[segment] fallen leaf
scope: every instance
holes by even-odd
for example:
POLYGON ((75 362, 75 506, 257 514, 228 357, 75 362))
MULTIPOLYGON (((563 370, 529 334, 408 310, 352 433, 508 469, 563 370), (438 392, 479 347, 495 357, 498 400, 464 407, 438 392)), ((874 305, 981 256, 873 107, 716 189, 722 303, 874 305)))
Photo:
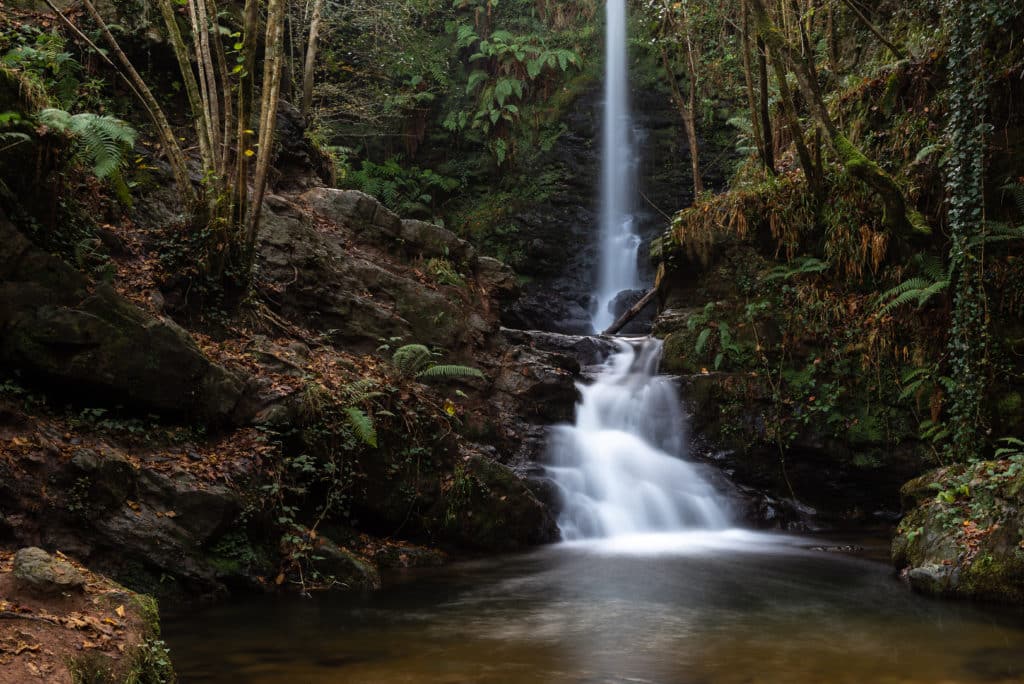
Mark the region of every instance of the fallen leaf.
POLYGON ((115 610, 115 612, 119 617, 124 618, 126 615, 126 611, 123 605, 119 605, 115 610))

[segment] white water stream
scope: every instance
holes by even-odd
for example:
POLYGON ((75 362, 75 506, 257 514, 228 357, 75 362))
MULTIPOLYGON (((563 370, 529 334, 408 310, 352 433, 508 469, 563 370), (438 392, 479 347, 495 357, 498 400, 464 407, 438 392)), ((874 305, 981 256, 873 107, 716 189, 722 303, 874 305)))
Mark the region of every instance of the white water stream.
MULTIPOLYGON (((629 341, 622 340, 593 385, 579 387, 583 399, 577 406, 575 424, 555 427, 549 448, 549 472, 559 488, 564 505, 558 522, 564 539, 621 538, 638 534, 726 529, 730 523, 728 507, 695 465, 684 460, 684 422, 677 393, 671 380, 657 375, 662 343, 651 338, 629 341)), ((600 272, 593 323, 597 332, 606 329, 615 317, 608 304, 623 290, 638 288, 637 250, 641 241, 634 231, 631 208, 635 190, 635 155, 632 144, 627 61, 626 0, 607 0, 605 107, 604 113, 600 272)))
POLYGON ((640 239, 635 231, 632 213, 635 195, 637 158, 632 141, 632 123, 629 101, 626 0, 608 0, 606 15, 606 56, 603 129, 602 134, 602 165, 599 274, 592 323, 596 333, 605 330, 614 322, 614 315, 609 305, 621 291, 640 289, 637 259, 640 239))
POLYGON ((698 466, 684 460, 685 436, 679 397, 671 379, 657 374, 662 342, 648 338, 618 342, 619 351, 611 357, 594 384, 580 386, 582 401, 577 405, 575 424, 554 427, 549 449, 549 472, 559 488, 564 505, 558 521, 564 539, 570 540, 701 529, 716 530, 728 528, 731 519, 726 502, 703 476, 698 466))

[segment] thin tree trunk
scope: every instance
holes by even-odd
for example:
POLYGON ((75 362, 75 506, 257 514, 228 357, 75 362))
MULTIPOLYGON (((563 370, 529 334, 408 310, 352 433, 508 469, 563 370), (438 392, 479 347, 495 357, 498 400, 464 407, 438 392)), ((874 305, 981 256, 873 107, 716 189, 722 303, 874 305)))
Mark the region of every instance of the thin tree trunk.
POLYGON ((253 89, 256 47, 257 48, 258 0, 246 0, 243 12, 242 67, 238 95, 237 138, 236 176, 236 199, 234 203, 234 211, 233 224, 239 227, 242 244, 246 244, 247 239, 249 159, 251 155, 252 121, 253 89))
POLYGON ((208 158, 211 151, 206 119, 206 112, 199 92, 198 85, 193 72, 188 50, 178 26, 174 9, 171 0, 159 0, 159 5, 173 50, 177 60, 186 92, 194 122, 201 156, 204 160, 208 158))
POLYGON ((246 246, 247 267, 251 268, 255 244, 267 182, 271 158, 273 153, 273 142, 280 91, 284 13, 284 0, 270 0, 267 12, 267 25, 266 34, 262 101, 260 113, 259 134, 259 147, 257 155, 256 171, 246 246))
POLYGON ((749 13, 746 0, 742 0, 741 5, 742 20, 741 29, 742 52, 746 93, 747 97, 754 143, 764 167, 774 174, 774 169, 768 165, 768 157, 766 156, 765 141, 758 113, 753 84, 752 67, 752 59, 749 26, 749 13))
POLYGON ((784 37, 772 23, 767 13, 763 0, 752 0, 753 17, 759 32, 772 49, 780 70, 782 60, 786 61, 797 77, 797 82, 813 116, 824 130, 831 146, 839 161, 851 175, 859 179, 874 190, 881 200, 884 208, 884 223, 895 232, 903 234, 930 234, 931 230, 920 213, 908 206, 902 190, 893 178, 876 163, 864 155, 837 127, 831 117, 825 104, 812 66, 794 52, 784 37))
POLYGON ((867 28, 876 36, 883 45, 889 49, 896 58, 900 60, 904 59, 903 53, 890 41, 883 34, 870 20, 852 0, 843 0, 844 4, 848 6, 856 15, 864 25, 867 28))
POLYGON ((766 167, 774 174, 775 170, 775 144, 770 109, 769 77, 767 59, 767 49, 762 39, 758 38, 757 42, 760 116, 764 139, 764 145, 763 154, 766 167))
POLYGON ((697 113, 698 80, 699 76, 697 65, 696 49, 694 45, 692 33, 692 26, 684 4, 683 13, 685 23, 684 32, 687 60, 689 81, 688 114, 685 121, 691 156, 691 163, 695 197, 703 193, 704 187, 701 175, 699 157, 700 151, 696 125, 697 113))
POLYGON ((83 0, 84 6, 97 25, 109 47, 120 63, 125 74, 129 78, 137 92, 143 100, 152 117, 177 185, 190 209, 195 205, 197 198, 189 177, 185 158, 174 133, 162 109, 143 79, 138 73, 110 31, 108 26, 90 0, 83 0))
POLYGON ((303 117, 307 117, 312 104, 317 47, 319 36, 322 11, 324 0, 315 0, 310 24, 309 35, 304 65, 301 110, 303 117))
MULTIPOLYGON (((228 173, 231 150, 230 140, 235 130, 235 112, 233 103, 232 90, 223 44, 218 33, 216 39, 212 41, 211 49, 214 55, 220 83, 221 83, 220 92, 222 96, 222 107, 224 112, 222 138, 222 149, 218 171, 218 175, 226 179, 228 173)), ((215 0, 206 0, 211 22, 216 27, 218 12, 215 0)))
POLYGON ((685 130, 690 148, 695 197, 703 192, 703 186, 700 178, 699 165, 697 158, 697 144, 695 122, 692 118, 690 109, 682 94, 666 49, 662 46, 661 51, 662 61, 671 92, 685 130))
POLYGON ((218 161, 222 152, 220 104, 220 95, 210 45, 209 25, 210 21, 205 0, 195 0, 189 3, 190 10, 194 12, 194 20, 197 24, 198 29, 196 36, 200 69, 199 73, 205 84, 205 91, 207 95, 208 127, 210 131, 211 155, 207 162, 207 168, 218 174, 218 161))
POLYGON ((771 61, 780 93, 782 112, 796 148, 801 167, 804 171, 813 194, 820 201, 823 197, 823 184, 818 167, 815 166, 806 143, 803 130, 798 117, 793 94, 789 87, 786 71, 778 54, 773 50, 771 56, 771 61))

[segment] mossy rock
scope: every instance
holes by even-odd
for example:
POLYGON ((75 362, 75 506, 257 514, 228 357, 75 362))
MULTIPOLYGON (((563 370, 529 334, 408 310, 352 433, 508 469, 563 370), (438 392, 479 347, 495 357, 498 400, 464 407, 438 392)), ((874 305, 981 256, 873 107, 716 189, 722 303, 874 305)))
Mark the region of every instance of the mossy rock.
POLYGON ((1017 459, 978 462, 967 466, 953 466, 936 470, 908 482, 901 491, 902 501, 908 512, 898 528, 892 546, 892 562, 905 573, 913 589, 926 594, 1010 603, 1024 605, 1024 465, 1017 459))

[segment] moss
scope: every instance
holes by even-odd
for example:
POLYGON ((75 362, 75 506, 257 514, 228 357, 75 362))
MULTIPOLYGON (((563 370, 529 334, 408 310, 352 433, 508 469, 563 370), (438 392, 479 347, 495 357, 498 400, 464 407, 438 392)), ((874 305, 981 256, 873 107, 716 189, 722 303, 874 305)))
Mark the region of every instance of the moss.
POLYGON ((983 553, 976 558, 962 571, 962 590, 969 595, 986 600, 1024 603, 1024 554, 1019 552, 1003 555, 994 555, 990 553, 983 553))

